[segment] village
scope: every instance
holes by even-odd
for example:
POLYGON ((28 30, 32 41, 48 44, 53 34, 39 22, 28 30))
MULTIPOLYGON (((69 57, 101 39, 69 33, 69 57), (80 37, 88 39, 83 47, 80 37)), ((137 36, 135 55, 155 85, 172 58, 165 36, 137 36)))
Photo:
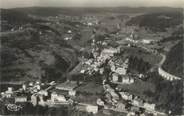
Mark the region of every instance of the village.
MULTIPOLYGON (((41 114, 44 108, 49 111, 43 111, 43 115, 56 115, 52 111, 57 113, 56 109, 63 111, 66 116, 74 116, 68 113, 74 111, 75 116, 82 116, 79 112, 86 113, 84 116, 163 116, 172 115, 176 114, 178 110, 176 106, 180 100, 177 96, 180 96, 179 84, 182 77, 177 76, 169 71, 164 66, 170 63, 165 63, 168 54, 173 46, 180 42, 180 40, 173 41, 167 40, 173 38, 172 35, 176 31, 175 37, 180 26, 176 26, 173 30, 167 27, 166 31, 157 31, 162 27, 147 24, 148 26, 133 25, 131 21, 144 19, 144 14, 151 21, 150 15, 140 13, 114 13, 109 11, 104 13, 103 9, 100 13, 89 9, 89 13, 80 13, 82 10, 75 14, 75 11, 61 11, 55 16, 53 12, 58 10, 54 9, 51 14, 47 16, 32 13, 28 13, 28 16, 33 22, 17 25, 9 24, 8 20, 2 20, 3 25, 7 26, 7 31, 1 32, 4 51, 4 59, 3 70, 3 80, 0 84, 0 108, 3 115, 12 114, 32 114, 32 109, 37 109, 33 115, 41 114), (170 94, 170 91, 177 94, 175 95, 170 94), (27 108, 31 111, 27 113, 27 108)), ((165 14, 157 14, 158 22, 166 17, 165 14)), ((166 20, 174 19, 173 17, 166 20)))
MULTIPOLYGON (((122 112, 127 113, 133 116, 134 115, 138 114, 143 116, 145 113, 157 115, 158 114, 163 114, 165 113, 157 112, 155 108, 156 104, 146 102, 138 96, 133 95, 129 93, 118 88, 114 88, 112 84, 120 85, 127 84, 131 84, 135 82, 137 78, 141 78, 145 76, 142 74, 132 76, 128 73, 129 67, 129 60, 128 56, 124 61, 115 57, 121 53, 121 45, 116 48, 111 47, 107 47, 107 43, 103 41, 96 41, 94 38, 91 43, 93 58, 87 59, 84 57, 81 58, 81 62, 82 66, 80 70, 80 74, 92 75, 97 74, 104 75, 106 72, 106 66, 110 67, 110 71, 105 79, 103 79, 102 83, 97 83, 103 88, 101 95, 97 95, 93 98, 89 100, 84 100, 81 96, 85 97, 85 92, 80 92, 80 87, 89 84, 84 81, 76 81, 68 80, 63 83, 57 83, 53 81, 49 83, 43 83, 38 81, 36 82, 31 82, 22 84, 22 87, 17 90, 9 86, 7 91, 1 93, 1 101, 7 101, 7 108, 10 110, 17 111, 21 109, 21 107, 15 104, 30 102, 34 106, 41 105, 39 106, 57 107, 61 105, 66 105, 64 106, 70 105, 74 106, 77 110, 91 113, 95 114, 102 110, 112 110, 118 112, 122 112), (103 49, 97 48, 97 44, 103 47, 103 49)), ((133 40, 132 36, 130 36, 129 40, 133 40)), ((68 33, 71 33, 70 29, 68 33)))

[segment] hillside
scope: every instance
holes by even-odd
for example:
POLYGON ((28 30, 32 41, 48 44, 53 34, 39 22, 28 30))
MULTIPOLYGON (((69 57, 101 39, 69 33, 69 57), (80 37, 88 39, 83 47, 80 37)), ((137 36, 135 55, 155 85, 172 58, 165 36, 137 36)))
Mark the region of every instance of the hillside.
POLYGON ((183 60, 183 40, 181 41, 171 49, 171 51, 167 54, 167 58, 163 65, 163 67, 166 71, 170 72, 170 73, 180 77, 184 77, 183 68, 184 68, 183 65, 184 67, 183 60))
POLYGON ((32 24, 40 22, 44 22, 43 20, 35 19, 31 18, 28 13, 25 12, 20 10, 8 9, 0 9, 1 11, 1 16, 0 21, 2 21, 1 26, 1 31, 5 31, 13 29, 11 28, 17 29, 21 26, 28 24, 32 24))
POLYGON ((153 13, 145 14, 134 17, 126 23, 128 24, 126 25, 137 25, 141 27, 145 27, 145 28, 150 30, 154 32, 158 32, 162 31, 162 32, 167 30, 167 28, 174 27, 178 25, 182 24, 183 19, 183 15, 182 12, 161 12, 156 13, 153 13))
POLYGON ((2 61, 1 65, 2 81, 17 81, 21 80, 22 81, 27 80, 25 81, 32 80, 41 80, 46 81, 57 80, 61 80, 61 81, 65 79, 65 73, 74 66, 77 62, 77 56, 74 49, 53 32, 51 30, 49 33, 45 30, 38 29, 34 27, 35 28, 31 27, 27 30, 14 34, 5 35, 1 37, 1 43, 2 47, 1 54, 2 61), (44 33, 44 35, 39 33, 44 33))

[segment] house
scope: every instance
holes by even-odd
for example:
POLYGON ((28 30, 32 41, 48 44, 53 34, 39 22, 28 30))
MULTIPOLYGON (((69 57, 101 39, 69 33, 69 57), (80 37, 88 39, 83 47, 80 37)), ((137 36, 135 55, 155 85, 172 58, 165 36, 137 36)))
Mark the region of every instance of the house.
POLYGON ((96 114, 98 111, 98 106, 94 105, 89 105, 89 103, 86 107, 87 112, 93 112, 91 113, 96 114))
POLYGON ((133 100, 132 103, 137 106, 139 106, 139 101, 137 100, 133 100))
POLYGON ((48 92, 44 90, 42 90, 37 93, 44 96, 48 96, 48 92))
POLYGON ((119 78, 119 75, 117 73, 113 73, 112 76, 112 80, 113 82, 117 82, 119 78))
POLYGON ((71 37, 65 37, 64 40, 71 40, 73 38, 71 37))
POLYGON ((111 66, 111 71, 119 74, 120 75, 126 75, 127 73, 129 63, 129 59, 127 58, 124 62, 119 58, 115 58, 109 61, 109 65, 111 66))
POLYGON ((70 34, 73 32, 70 30, 68 30, 67 33, 70 34))
POLYGON ((78 86, 77 82, 73 81, 67 81, 65 82, 60 84, 56 86, 56 89, 66 91, 68 91, 68 95, 73 96, 75 96, 76 92, 75 90, 78 86))
POLYGON ((16 97, 15 98, 15 103, 20 102, 18 103, 27 102, 27 97, 25 96, 18 96, 16 97))
POLYGON ((83 74, 85 73, 85 70, 83 69, 79 72, 83 74))
POLYGON ((117 73, 121 75, 126 75, 127 73, 127 68, 122 67, 118 67, 115 71, 117 73))
POLYGON ((94 24, 92 22, 88 22, 87 24, 88 26, 92 26, 94 24))
POLYGON ((119 100, 119 96, 115 91, 111 91, 109 92, 112 97, 112 99, 117 100, 119 100))
POLYGON ((135 106, 132 106, 131 109, 131 111, 135 112, 139 112, 140 110, 140 108, 135 106))
POLYGON ((68 94, 71 96, 75 96, 76 95, 76 91, 72 90, 71 92, 70 90, 68 94))
POLYGON ((8 87, 8 90, 6 92, 5 90, 4 97, 10 98, 13 94, 13 88, 12 87, 8 87))
POLYGON ((119 103, 116 105, 116 109, 120 111, 125 109, 125 104, 121 103, 119 103))
POLYGON ((144 108, 148 110, 155 110, 155 104, 144 103, 144 108))
POLYGON ((79 103, 76 107, 77 110, 81 111, 85 111, 86 112, 95 114, 98 113, 98 106, 96 105, 89 104, 83 103, 79 103))
POLYGON ((132 102, 132 104, 136 105, 137 106, 143 106, 144 104, 143 105, 143 100, 139 98, 136 96, 132 102))
POLYGON ((33 86, 35 84, 33 82, 29 82, 29 86, 33 86))
POLYGON ((142 43, 147 44, 149 44, 153 41, 149 39, 144 39, 143 38, 142 43))
POLYGON ((37 103, 42 106, 46 106, 46 102, 44 101, 43 96, 39 96, 40 101, 37 103))
POLYGON ((104 100, 103 102, 100 98, 98 99, 97 100, 97 104, 100 106, 104 106, 104 100))
POLYGON ((104 68, 100 68, 99 72, 101 73, 99 74, 103 74, 104 72, 104 68))
POLYGON ((111 70, 112 72, 116 72, 116 67, 113 63, 111 66, 111 70))
POLYGON ((119 93, 123 99, 128 100, 132 100, 133 99, 133 95, 130 94, 126 92, 119 92, 119 93))
POLYGON ((123 77, 122 79, 122 83, 125 84, 130 84, 134 83, 134 79, 129 77, 123 77))
POLYGON ((67 101, 64 95, 56 93, 57 92, 52 92, 51 95, 51 101, 54 102, 66 102, 67 101))
POLYGON ((112 82, 118 84, 130 84, 134 83, 134 79, 130 77, 121 75, 116 74, 118 73, 113 73, 112 76, 112 82))
POLYGON ((25 91, 27 88, 26 84, 23 84, 22 87, 23 90, 25 91))
POLYGON ((41 86, 39 85, 35 85, 36 89, 39 90, 41 89, 41 86))
POLYGON ((119 49, 113 48, 107 48, 109 49, 106 48, 102 50, 104 51, 101 52, 101 56, 105 56, 109 57, 114 56, 115 53, 119 53, 121 51, 119 49))
POLYGON ((36 106, 38 103, 38 96, 35 94, 34 93, 31 97, 31 103, 34 105, 32 106, 36 106))

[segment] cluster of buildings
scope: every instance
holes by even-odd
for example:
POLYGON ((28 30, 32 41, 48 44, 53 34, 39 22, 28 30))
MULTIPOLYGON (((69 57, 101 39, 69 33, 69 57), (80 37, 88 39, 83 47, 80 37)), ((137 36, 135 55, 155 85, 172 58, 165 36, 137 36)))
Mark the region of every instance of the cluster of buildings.
POLYGON ((90 59, 83 60, 83 66, 84 64, 82 71, 81 69, 81 73, 85 73, 85 72, 91 75, 92 74, 96 72, 100 72, 98 73, 103 74, 104 72, 104 67, 101 65, 104 65, 110 58, 114 56, 114 54, 119 53, 120 53, 120 48, 114 48, 110 47, 112 48, 107 48, 103 49, 100 53, 98 50, 99 50, 98 48, 94 48, 92 49, 92 53, 94 58, 90 58, 90 59))
POLYGON ((102 99, 98 100, 98 104, 99 106, 103 106, 105 108, 103 109, 108 109, 121 112, 140 112, 141 114, 142 110, 140 109, 144 109, 150 112, 154 112, 155 110, 155 104, 151 104, 147 102, 146 102, 137 96, 131 94, 127 92, 120 91, 116 91, 116 89, 114 89, 108 84, 104 84, 105 95, 105 99, 102 99))
POLYGON ((77 99, 78 95, 77 94, 76 88, 80 86, 81 83, 77 83, 76 81, 66 81, 66 82, 58 84, 57 84, 54 82, 48 83, 50 84, 44 84, 39 82, 33 83, 35 82, 26 83, 28 84, 23 84, 22 87, 15 91, 14 92, 12 87, 8 87, 8 90, 4 92, 1 93, 1 100, 6 99, 7 102, 8 100, 7 107, 7 108, 11 105, 13 104, 15 107, 17 103, 21 104, 28 103, 32 103, 33 106, 38 106, 36 105, 52 107, 57 107, 63 105, 72 105, 77 109, 81 111, 83 111, 91 113, 97 113, 98 111, 98 105, 94 104, 77 101, 74 99, 77 99))
MULTIPOLYGON (((111 74, 112 75, 108 78, 112 81, 111 82, 119 84, 130 84, 134 83, 134 78, 128 75, 127 75, 129 63, 129 59, 128 58, 123 61, 122 59, 115 56, 115 54, 119 54, 121 50, 120 51, 121 47, 113 48, 114 47, 105 48, 101 49, 99 53, 99 48, 95 48, 95 46, 92 50, 92 53, 94 58, 92 58, 84 60, 83 65, 84 65, 82 70, 79 72, 83 73, 86 73, 91 75, 97 72, 100 72, 98 73, 103 74, 104 72, 104 64, 108 64, 106 65, 110 66, 111 74)), ((92 43, 93 47, 95 45, 94 40, 92 43)), ((101 43, 103 47, 103 42, 101 42, 101 43)))
POLYGON ((109 65, 111 69, 112 73, 111 82, 119 84, 130 84, 134 83, 134 78, 128 75, 127 75, 129 63, 129 59, 127 57, 123 63, 123 60, 119 58, 114 58, 109 61, 109 65))
POLYGON ((95 103, 84 102, 85 100, 80 101, 76 100, 78 96, 77 89, 81 84, 82 83, 78 83, 75 81, 66 81, 66 82, 58 84, 52 82, 46 85, 44 85, 38 82, 35 83, 31 82, 28 84, 23 84, 21 88, 13 92, 13 88, 9 87, 7 91, 1 93, 1 98, 4 99, 4 98, 9 99, 14 99, 14 101, 10 104, 15 103, 13 104, 22 103, 26 103, 28 102, 33 104, 33 106, 39 105, 43 106, 56 107, 62 105, 72 105, 78 110, 96 114, 99 110, 103 108, 103 109, 112 110, 120 112, 126 112, 130 111, 135 112, 135 109, 137 109, 136 112, 140 111, 140 108, 143 108, 149 111, 155 111, 155 104, 150 104, 146 102, 145 102, 138 97, 130 94, 127 92, 118 91, 112 87, 104 81, 103 83, 104 93, 104 97, 100 97, 94 101, 95 103), (133 105, 127 107, 127 103, 133 105))
MULTIPOLYGON (((94 46, 94 48, 92 51, 94 58, 89 59, 84 62, 84 64, 88 65, 88 68, 85 67, 85 69, 89 70, 89 67, 94 67, 92 68, 91 68, 95 73, 99 71, 103 66, 104 63, 108 63, 107 64, 110 68, 111 72, 109 76, 110 83, 117 84, 131 84, 135 82, 135 78, 131 75, 128 74, 129 62, 129 58, 124 59, 126 60, 121 60, 123 59, 117 57, 120 52, 120 47, 116 48, 111 48, 113 47, 108 48, 104 48, 100 50, 100 53, 98 50, 93 50, 96 49, 94 46)), ((147 102, 146 102, 137 96, 131 94, 127 92, 120 91, 115 88, 111 87, 111 85, 106 83, 106 80, 104 80, 103 85, 105 92, 105 94, 103 98, 99 98, 97 101, 98 106, 108 110, 111 110, 121 112, 142 112, 142 109, 145 109, 147 111, 154 112, 155 110, 155 104, 151 104, 147 102)), ((86 70, 82 69, 81 72, 83 73, 87 72, 86 70)), ((92 43, 93 47, 95 44, 94 40, 92 43)), ((141 78, 142 78, 143 74, 142 74, 138 76, 141 78)))
POLYGON ((158 40, 146 39, 135 39, 138 38, 137 35, 134 34, 134 32, 133 30, 130 36, 125 38, 125 40, 135 44, 141 43, 139 44, 148 44, 148 45, 153 43, 154 42, 158 42, 158 40))

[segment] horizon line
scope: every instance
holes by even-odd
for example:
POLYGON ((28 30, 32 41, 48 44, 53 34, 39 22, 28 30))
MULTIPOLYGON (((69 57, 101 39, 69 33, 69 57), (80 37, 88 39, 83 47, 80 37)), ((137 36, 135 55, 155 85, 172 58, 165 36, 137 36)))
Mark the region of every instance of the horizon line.
POLYGON ((179 7, 169 6, 26 6, 28 7, 25 6, 23 7, 19 7, 5 8, 0 8, 1 9, 10 9, 25 8, 167 8, 180 9, 184 9, 184 7, 181 7, 177 6, 179 7))

